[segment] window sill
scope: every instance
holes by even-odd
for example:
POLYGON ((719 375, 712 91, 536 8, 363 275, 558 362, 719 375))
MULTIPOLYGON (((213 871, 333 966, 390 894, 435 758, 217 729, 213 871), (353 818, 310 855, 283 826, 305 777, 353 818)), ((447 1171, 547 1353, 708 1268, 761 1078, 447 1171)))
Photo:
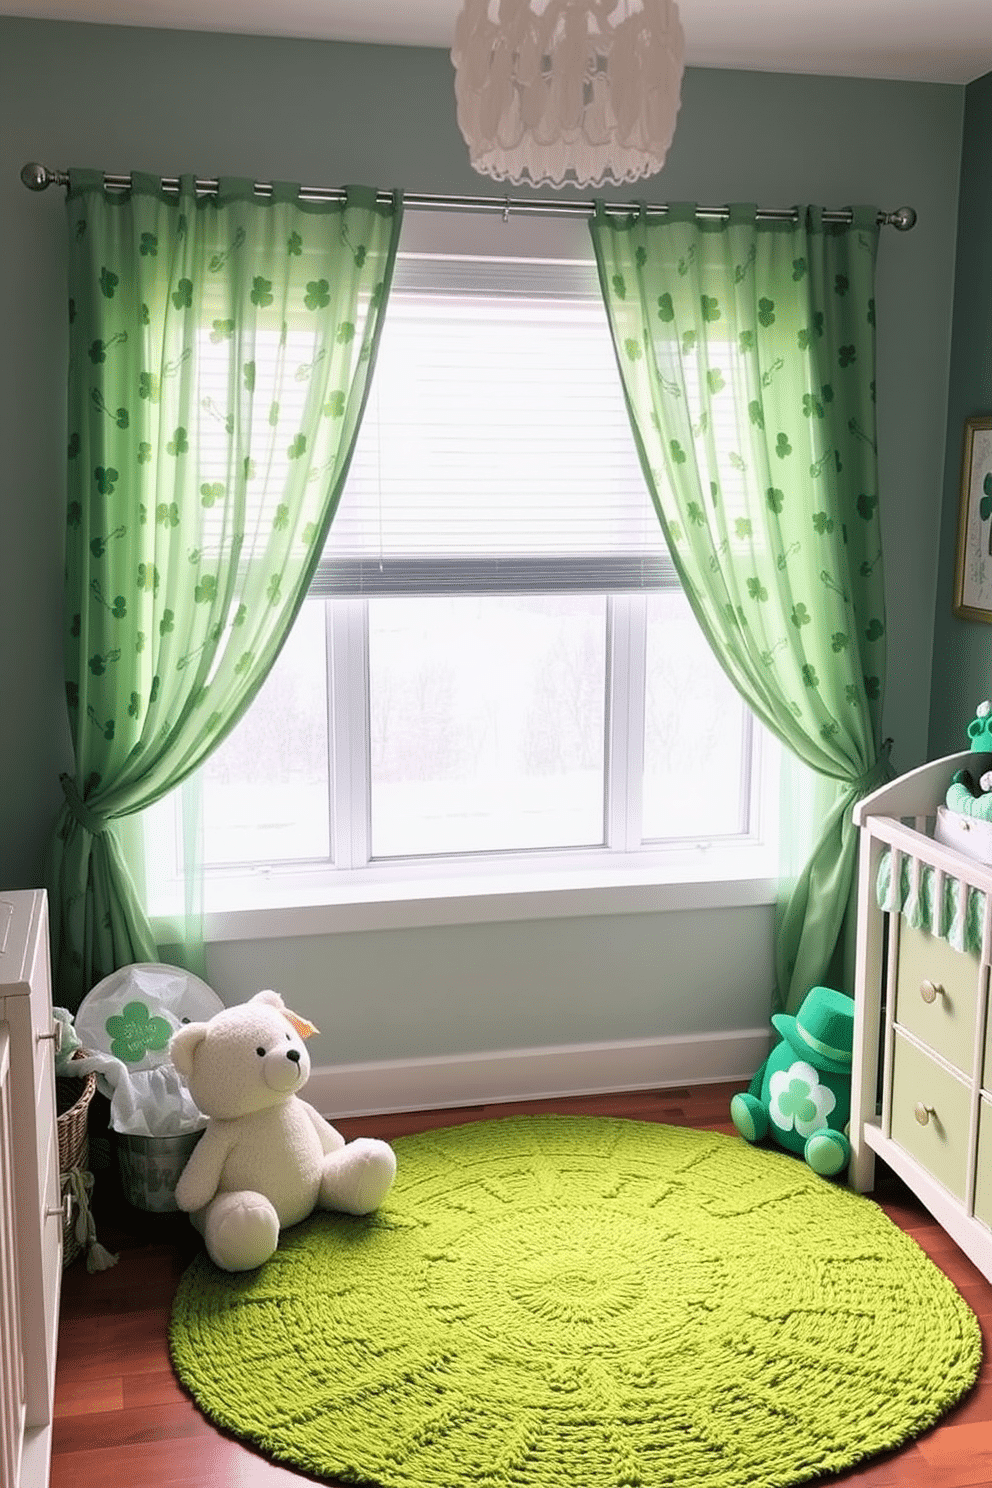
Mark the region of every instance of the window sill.
MULTIPOLYGON (((774 904, 778 885, 771 853, 754 847, 721 852, 699 849, 646 866, 535 867, 438 871, 417 878, 389 868, 328 882, 326 876, 306 882, 299 874, 281 882, 278 875, 270 872, 211 885, 203 924, 206 942, 244 941, 437 926, 748 907, 774 904)), ((161 945, 179 938, 178 920, 165 914, 152 916, 152 928, 161 945)))

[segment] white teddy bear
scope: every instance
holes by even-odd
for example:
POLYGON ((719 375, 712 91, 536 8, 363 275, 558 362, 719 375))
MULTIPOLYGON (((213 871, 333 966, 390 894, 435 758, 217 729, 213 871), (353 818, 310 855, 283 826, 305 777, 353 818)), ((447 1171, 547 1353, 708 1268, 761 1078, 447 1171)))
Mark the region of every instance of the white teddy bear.
POLYGON ((230 1271, 253 1270, 274 1253, 281 1229, 298 1223, 318 1207, 362 1215, 378 1208, 391 1187, 396 1173, 396 1157, 386 1142, 362 1137, 350 1143, 296 1092, 308 1081, 311 1065, 303 1039, 318 1030, 288 1010, 277 992, 261 991, 246 1003, 222 1010, 207 1022, 186 1024, 173 1035, 168 1052, 199 1108, 210 1119, 177 1184, 175 1199, 203 1235, 208 1253, 217 1266, 230 1271))

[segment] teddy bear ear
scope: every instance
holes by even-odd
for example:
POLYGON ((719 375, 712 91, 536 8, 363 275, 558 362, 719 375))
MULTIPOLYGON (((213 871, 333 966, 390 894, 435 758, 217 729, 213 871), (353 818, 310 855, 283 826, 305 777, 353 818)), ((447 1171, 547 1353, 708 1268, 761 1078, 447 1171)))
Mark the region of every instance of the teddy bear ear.
POLYGON ((250 1001, 274 1007, 291 1025, 300 1038, 306 1039, 319 1032, 316 1026, 307 1019, 287 1008, 281 995, 271 990, 263 990, 255 995, 250 1001))
POLYGON ((173 1064, 183 1078, 189 1079, 192 1073, 193 1059, 196 1049, 206 1036, 208 1024, 204 1023, 190 1023, 183 1026, 174 1033, 169 1043, 169 1054, 173 1064))
POLYGON ((283 999, 279 993, 273 990, 267 989, 258 992, 249 1001, 253 1003, 260 1003, 266 1006, 272 1007, 281 1012, 286 1008, 283 999))

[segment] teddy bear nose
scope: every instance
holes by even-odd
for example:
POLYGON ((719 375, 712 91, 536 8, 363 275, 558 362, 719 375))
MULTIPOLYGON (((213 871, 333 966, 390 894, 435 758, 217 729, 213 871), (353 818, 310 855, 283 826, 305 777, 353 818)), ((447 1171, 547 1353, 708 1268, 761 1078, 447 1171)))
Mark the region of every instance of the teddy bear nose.
POLYGON ((298 1065, 300 1061, 300 1054, 298 1050, 292 1049, 286 1051, 286 1057, 298 1065))

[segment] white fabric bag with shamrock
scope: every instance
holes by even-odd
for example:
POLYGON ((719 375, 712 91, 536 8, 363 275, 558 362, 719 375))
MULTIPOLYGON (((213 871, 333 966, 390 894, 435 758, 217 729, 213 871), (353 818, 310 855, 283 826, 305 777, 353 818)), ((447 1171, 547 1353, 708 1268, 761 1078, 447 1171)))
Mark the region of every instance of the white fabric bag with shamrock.
POLYGON ((168 1045, 173 1033, 186 1022, 207 1020, 224 1007, 220 999, 204 982, 187 972, 165 964, 141 963, 119 969, 95 986, 81 1004, 75 1018, 75 1030, 86 1057, 76 1061, 74 1073, 96 1072, 100 1091, 111 1101, 110 1122, 113 1131, 131 1135, 165 1137, 202 1129, 207 1123, 168 1056, 168 1045))

